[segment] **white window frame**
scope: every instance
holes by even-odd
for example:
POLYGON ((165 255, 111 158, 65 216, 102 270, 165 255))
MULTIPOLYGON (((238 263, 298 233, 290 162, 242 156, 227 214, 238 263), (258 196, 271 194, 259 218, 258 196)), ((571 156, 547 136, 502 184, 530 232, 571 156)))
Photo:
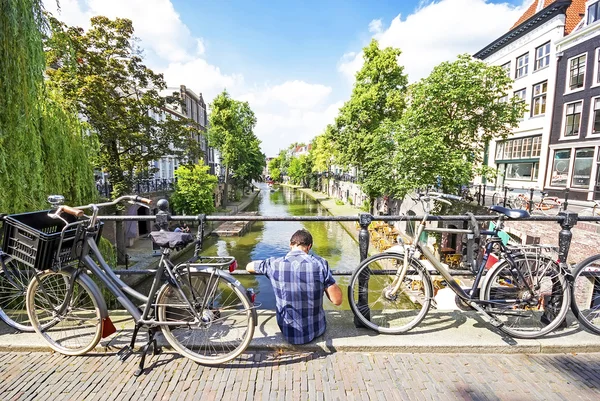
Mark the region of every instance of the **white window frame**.
POLYGON ((586 72, 587 66, 587 53, 582 53, 568 59, 567 64, 567 74, 566 81, 565 94, 570 93, 581 91, 585 89, 586 72), (581 58, 580 57, 585 55, 585 63, 583 69, 583 84, 580 88, 571 89, 570 80, 571 82, 571 62, 575 59, 581 58))
POLYGON ((531 108, 530 113, 531 117, 535 117, 544 116, 548 105, 548 81, 546 80, 532 85, 532 97, 531 108), (540 107, 540 113, 534 115, 535 109, 535 102, 537 98, 543 99, 544 103, 544 111, 542 112, 540 107), (537 95, 535 93, 535 88, 539 85, 542 89, 545 83, 546 90, 537 95))
POLYGON ((600 2, 591 2, 586 8, 585 17, 586 25, 591 25, 599 21, 600 19, 600 2), (589 19, 590 15, 589 11, 594 5, 596 9, 596 19, 590 23, 589 19))
POLYGON ((506 71, 508 77, 511 77, 511 61, 508 61, 508 62, 501 65, 501 68, 506 71))
POLYGON ((596 96, 598 97, 591 98, 590 111, 587 136, 594 137, 600 137, 600 131, 595 133, 593 131, 594 123, 595 111, 595 107, 596 103, 598 103, 597 110, 599 110, 600 112, 600 96, 596 96))
POLYGON ((550 65, 550 59, 551 47, 550 40, 540 46, 535 48, 534 59, 534 72, 545 68, 550 65), (547 50, 547 53, 543 53, 542 57, 538 57, 538 49, 547 50), (540 66, 538 66, 538 61, 543 61, 540 66))
POLYGON ((583 110, 584 102, 583 100, 579 100, 574 102, 565 103, 563 107, 563 113, 561 133, 561 140, 567 140, 578 139, 581 135, 581 126, 583 110), (577 103, 581 105, 579 121, 578 131, 577 135, 565 136, 566 132, 567 114, 568 107, 572 105, 576 108, 577 103))
POLYGON ((594 65, 593 72, 592 87, 595 87, 600 86, 600 47, 595 49, 594 54, 594 60, 593 58, 594 65))
POLYGON ((524 77, 528 75, 529 52, 527 52, 516 58, 515 73, 515 79, 518 79, 524 77), (527 61, 521 66, 519 66, 519 60, 521 59, 525 59, 527 61), (520 75, 519 76, 519 71, 521 70, 524 69, 524 73, 520 75))

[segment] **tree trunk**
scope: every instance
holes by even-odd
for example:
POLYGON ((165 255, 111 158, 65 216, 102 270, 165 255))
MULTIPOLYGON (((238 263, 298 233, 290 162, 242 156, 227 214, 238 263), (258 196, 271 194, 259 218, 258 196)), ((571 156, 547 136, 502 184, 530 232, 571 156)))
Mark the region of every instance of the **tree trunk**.
POLYGON ((226 207, 228 204, 228 200, 229 180, 229 168, 230 167, 226 166, 225 171, 224 194, 223 197, 223 205, 221 206, 226 207))

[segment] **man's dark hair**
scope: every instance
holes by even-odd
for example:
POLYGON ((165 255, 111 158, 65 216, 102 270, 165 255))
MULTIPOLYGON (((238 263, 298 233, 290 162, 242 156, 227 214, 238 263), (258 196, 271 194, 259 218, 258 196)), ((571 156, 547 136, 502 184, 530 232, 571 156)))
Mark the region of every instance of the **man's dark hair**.
POLYGON ((313 242, 312 235, 307 230, 303 229, 296 231, 292 236, 290 240, 290 244, 294 246, 302 245, 303 246, 312 246, 313 242))

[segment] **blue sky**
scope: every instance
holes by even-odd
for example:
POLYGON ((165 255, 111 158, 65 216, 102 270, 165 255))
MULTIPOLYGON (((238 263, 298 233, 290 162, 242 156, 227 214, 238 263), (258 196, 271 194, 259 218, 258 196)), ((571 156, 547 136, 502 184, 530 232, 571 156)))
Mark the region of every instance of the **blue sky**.
MULTIPOLYGON (((255 131, 262 142, 263 151, 269 156, 297 141, 308 142, 334 120, 339 108, 350 94, 354 74, 362 65, 361 50, 372 38, 378 39, 381 45, 399 47, 403 52, 400 61, 412 82, 427 75, 440 62, 453 59, 459 53, 473 53, 508 30, 533 0, 406 0, 389 1, 331 0, 295 2, 291 1, 193 0, 60 0, 61 10, 58 17, 70 25, 89 26, 89 18, 94 15, 131 18, 149 64, 156 71, 163 72, 170 86, 185 85, 204 96, 207 102, 225 88, 236 98, 248 101, 257 115, 258 123, 255 131)), ((44 0, 47 9, 56 14, 56 0, 44 0)))

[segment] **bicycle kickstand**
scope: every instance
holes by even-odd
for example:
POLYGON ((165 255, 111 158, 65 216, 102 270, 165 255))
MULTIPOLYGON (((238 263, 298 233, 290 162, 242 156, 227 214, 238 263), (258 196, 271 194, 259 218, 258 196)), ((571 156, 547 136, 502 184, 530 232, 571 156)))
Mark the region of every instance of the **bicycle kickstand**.
POLYGON ((161 350, 158 345, 155 336, 157 329, 156 327, 150 327, 148 330, 148 342, 140 349, 141 353, 141 357, 138 369, 134 372, 134 376, 138 377, 143 373, 146 356, 149 352, 151 345, 152 347, 154 356, 160 354, 161 350))

